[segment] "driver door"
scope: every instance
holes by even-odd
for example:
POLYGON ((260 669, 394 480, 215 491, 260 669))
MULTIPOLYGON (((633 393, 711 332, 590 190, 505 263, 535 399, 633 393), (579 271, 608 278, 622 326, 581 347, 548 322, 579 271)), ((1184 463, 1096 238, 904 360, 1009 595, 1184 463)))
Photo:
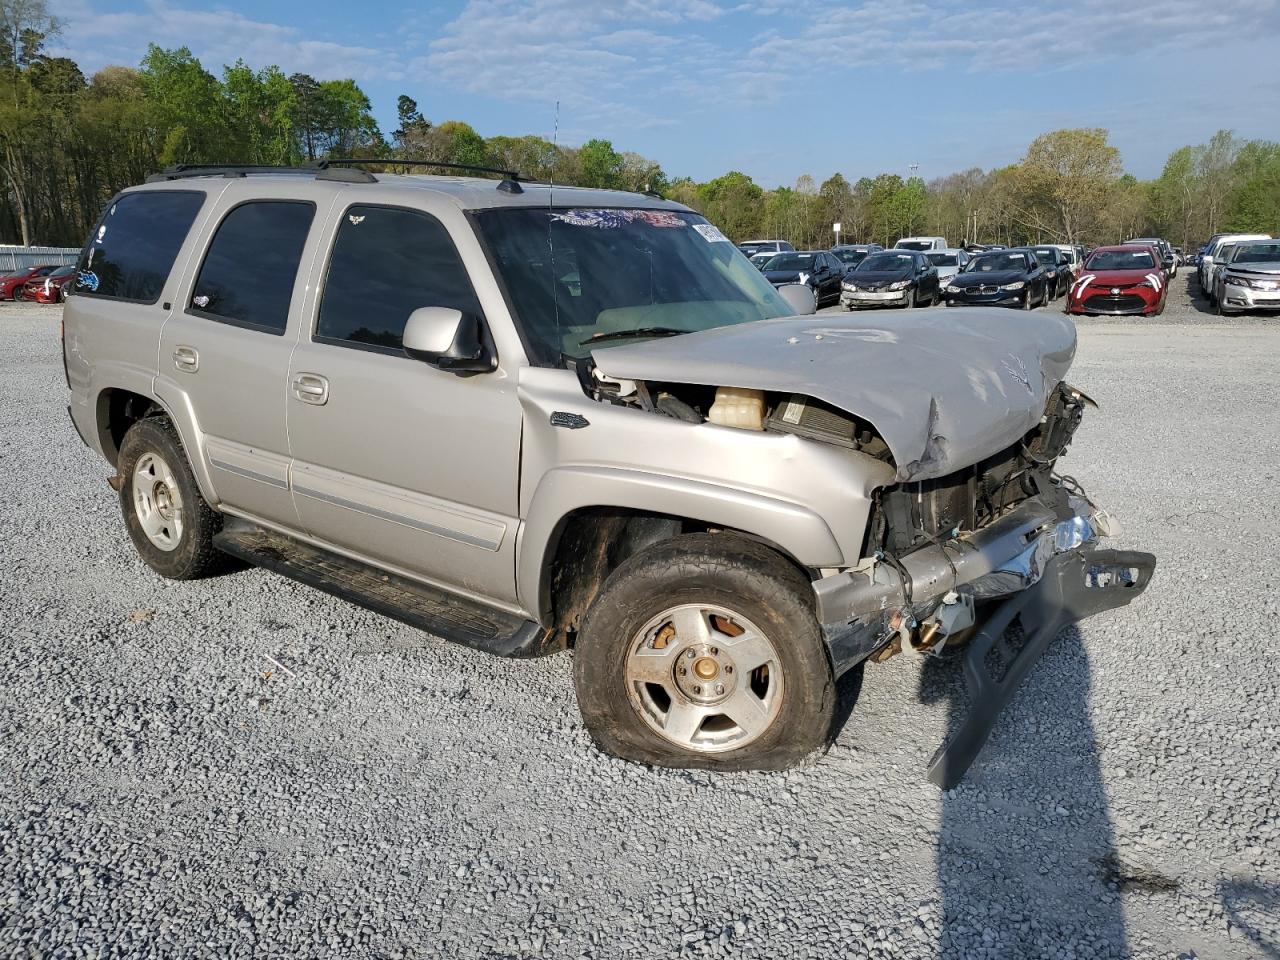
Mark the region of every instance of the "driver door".
POLYGON ((363 203, 338 204, 326 263, 319 265, 318 297, 292 358, 286 388, 294 503, 307 534, 343 552, 462 593, 472 592, 515 604, 514 568, 521 410, 503 369, 462 377, 408 357, 400 347, 406 320, 417 307, 437 306, 483 316, 472 282, 445 223, 423 210, 363 203))

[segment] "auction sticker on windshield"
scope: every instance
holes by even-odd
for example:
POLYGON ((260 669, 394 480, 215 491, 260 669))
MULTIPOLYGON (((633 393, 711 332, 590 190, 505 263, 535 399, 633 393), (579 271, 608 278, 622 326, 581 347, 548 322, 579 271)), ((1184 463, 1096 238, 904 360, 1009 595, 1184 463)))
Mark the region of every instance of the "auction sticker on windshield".
POLYGON ((728 237, 723 234, 718 228, 713 225, 708 223, 700 224, 692 224, 693 228, 709 242, 728 242, 728 237))

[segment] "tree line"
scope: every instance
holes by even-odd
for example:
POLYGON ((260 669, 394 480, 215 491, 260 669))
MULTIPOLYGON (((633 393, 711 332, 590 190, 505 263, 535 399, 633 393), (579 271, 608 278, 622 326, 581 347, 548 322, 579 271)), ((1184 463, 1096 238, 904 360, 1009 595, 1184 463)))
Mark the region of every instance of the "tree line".
POLYGON ((670 177, 657 162, 599 139, 568 147, 534 135, 484 137, 462 121, 431 122, 408 94, 398 97, 396 130, 380 131, 367 96, 353 80, 323 80, 271 66, 256 71, 240 60, 214 75, 186 48, 169 50, 152 45, 138 67, 109 66, 87 78, 74 61, 46 54, 46 43, 62 29, 41 0, 0 0, 0 241, 78 246, 114 192, 176 163, 294 165, 331 157, 361 157, 393 167, 397 160, 427 160, 515 170, 530 179, 584 186, 658 192, 702 212, 733 239, 782 238, 800 247, 829 247, 834 223, 841 222, 843 241, 891 243, 903 235, 924 234, 960 241, 1101 243, 1157 233, 1187 248, 1221 230, 1271 232, 1280 227, 1280 143, 1238 140, 1230 131, 1219 131, 1205 144, 1175 149, 1158 178, 1144 182, 1124 173, 1121 157, 1103 129, 1058 130, 1037 137, 1017 163, 992 170, 975 168, 932 180, 890 172, 850 181, 838 172, 820 182, 805 174, 792 186, 767 189, 735 170, 706 182, 670 177))

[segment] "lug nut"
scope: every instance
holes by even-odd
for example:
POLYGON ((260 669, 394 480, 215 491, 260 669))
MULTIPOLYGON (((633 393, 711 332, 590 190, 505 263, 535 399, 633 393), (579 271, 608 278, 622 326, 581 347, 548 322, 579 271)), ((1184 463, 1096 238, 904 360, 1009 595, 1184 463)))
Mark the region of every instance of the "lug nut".
POLYGON ((686 654, 687 658, 692 659, 696 657, 696 651, 692 649, 689 649, 686 654))
POLYGON ((680 666, 678 673, 683 676, 687 674, 687 670, 684 666, 680 666))
POLYGON ((725 689, 723 684, 717 684, 715 688, 715 693, 718 695, 723 695, 725 689))
POLYGON ((724 665, 724 671, 727 675, 733 673, 734 669, 732 665, 724 665))
POLYGON ((711 647, 709 651, 711 655, 716 656, 720 653, 717 647, 711 647))
POLYGON ((702 687, 699 685, 695 685, 693 688, 693 692, 696 694, 702 694, 702 687))

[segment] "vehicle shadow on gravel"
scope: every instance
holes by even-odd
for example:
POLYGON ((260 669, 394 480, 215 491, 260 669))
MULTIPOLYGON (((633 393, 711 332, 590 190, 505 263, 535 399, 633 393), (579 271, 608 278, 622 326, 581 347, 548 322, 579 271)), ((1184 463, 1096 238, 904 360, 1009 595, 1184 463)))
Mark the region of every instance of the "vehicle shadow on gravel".
MULTIPOLYGON (((1020 958, 1069 956, 1107 958, 1127 956, 1125 923, 1119 892, 1123 878, 1101 773, 1099 753, 1088 708, 1090 670, 1079 629, 1069 627, 1059 635, 1004 712, 982 752, 957 788, 943 793, 936 866, 942 902, 941 956, 945 960, 967 960, 975 955, 1020 958)), ((919 691, 921 702, 947 704, 949 731, 967 715, 970 702, 959 657, 930 658, 923 666, 919 691)))
POLYGON ((1280 886, 1260 883, 1244 880, 1223 881, 1219 887, 1219 893, 1225 913, 1230 923, 1260 951, 1262 956, 1272 960, 1280 960, 1280 886))

